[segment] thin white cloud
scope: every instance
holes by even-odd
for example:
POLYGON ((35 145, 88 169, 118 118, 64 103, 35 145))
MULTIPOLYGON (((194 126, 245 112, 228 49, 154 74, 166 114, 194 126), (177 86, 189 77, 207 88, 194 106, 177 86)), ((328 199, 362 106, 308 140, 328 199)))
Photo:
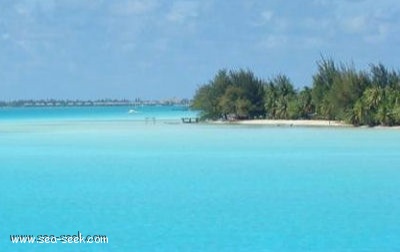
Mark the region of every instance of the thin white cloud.
MULTIPOLYGON (((252 23, 253 26, 258 27, 264 27, 268 33, 268 36, 281 37, 285 36, 286 37, 290 37, 290 34, 287 34, 293 20, 288 17, 282 16, 277 14, 272 10, 265 10, 260 12, 259 16, 257 21, 252 23)), ((270 43, 273 44, 275 43, 270 43)))
POLYGON ((269 50, 282 49, 290 47, 292 49, 312 49, 318 47, 324 46, 327 42, 324 38, 317 36, 290 36, 286 34, 273 34, 265 37, 258 43, 258 48, 261 48, 263 50, 269 50))
POLYGON ((261 12, 261 17, 263 21, 267 22, 271 21, 271 20, 274 16, 274 12, 270 10, 266 10, 266 11, 261 12))
POLYGON ((280 35, 272 35, 274 34, 264 37, 257 45, 263 49, 272 49, 285 46, 288 42, 289 40, 288 36, 282 34, 280 35))
POLYGON ((288 8, 273 2, 264 7, 264 10, 259 12, 257 21, 252 24, 256 27, 263 27, 265 36, 260 37, 259 42, 267 48, 277 48, 285 45, 293 47, 293 44, 287 41, 297 41, 297 44, 302 44, 305 48, 313 46, 317 47, 332 46, 331 40, 339 41, 345 39, 354 43, 370 43, 374 44, 386 42, 390 40, 395 41, 399 41, 400 23, 398 16, 400 15, 400 6, 397 0, 384 0, 380 1, 370 0, 340 0, 336 1, 324 0, 313 0, 305 4, 304 8, 308 10, 303 12, 288 8))
POLYGON ((142 39, 142 33, 148 30, 152 30, 154 29, 159 18, 160 12, 161 2, 157 0, 124 0, 122 1, 113 1, 106 6, 106 15, 103 17, 104 21, 105 31, 108 35, 107 48, 118 54, 124 54, 137 52, 141 47, 143 42, 142 39))
POLYGON ((391 30, 387 25, 380 25, 375 33, 366 35, 364 38, 365 41, 372 44, 377 44, 383 42, 387 39, 389 34, 390 34, 391 30))
POLYGON ((323 5, 327 3, 327 0, 312 0, 312 3, 316 5, 323 5))
POLYGON ((127 0, 125 1, 119 1, 114 3, 111 8, 113 13, 119 15, 136 15, 147 14, 150 12, 154 11, 159 5, 159 3, 155 0, 127 0))
POLYGON ((364 15, 359 15, 361 16, 355 16, 347 18, 343 21, 343 26, 346 31, 353 33, 362 33, 368 30, 369 25, 368 22, 368 17, 364 15))
POLYGON ((2 5, 2 14, 0 20, 0 42, 5 44, 2 54, 13 59, 15 65, 23 65, 28 69, 29 67, 34 68, 46 65, 51 65, 51 62, 64 62, 72 55, 70 46, 75 46, 81 34, 81 30, 75 29, 74 25, 82 25, 85 21, 85 17, 78 15, 74 15, 77 8, 80 12, 91 11, 100 6, 103 0, 22 0, 18 1, 10 1, 9 3, 2 5), (63 14, 61 20, 59 17, 60 12, 65 13, 70 12, 70 15, 63 14), (63 60, 59 60, 62 56, 63 60), (66 50, 66 53, 61 53, 66 50))
POLYGON ((324 38, 316 36, 312 36, 308 37, 307 36, 302 38, 302 42, 301 40, 300 42, 302 46, 302 47, 309 48, 314 48, 319 47, 319 48, 327 44, 327 40, 324 38))
POLYGON ((128 42, 123 43, 121 46, 121 50, 124 52, 131 52, 135 50, 137 46, 135 42, 131 41, 133 42, 126 41, 128 42))
MULTIPOLYGON (((24 0, 20 1, 16 1, 14 5, 14 8, 16 12, 20 15, 24 15, 28 16, 29 15, 44 14, 53 12, 57 7, 57 5, 67 4, 71 5, 73 1, 66 2, 60 1, 56 2, 55 0, 24 0)), ((81 1, 84 2, 86 1, 81 1)))
POLYGON ((40 0, 42 1, 37 1, 37 5, 39 9, 43 12, 47 13, 51 12, 56 8, 56 4, 55 0, 40 0))
POLYGON ((17 14, 24 16, 30 15, 31 11, 32 13, 31 5, 26 5, 21 3, 17 3, 14 7, 15 10, 17 14))
POLYGON ((10 38, 10 34, 8 33, 4 33, 2 34, 1 35, 1 39, 5 41, 5 40, 9 40, 10 38))
POLYGON ((298 22, 298 26, 307 31, 309 31, 317 33, 324 33, 331 29, 334 27, 333 20, 328 18, 312 17, 306 17, 304 18, 298 22))
MULTIPOLYGON (((54 9, 67 9, 72 10, 89 11, 93 11, 98 9, 112 1, 104 0, 32 0, 35 1, 40 2, 40 4, 45 4, 46 2, 53 2, 55 7, 54 9)), ((29 1, 31 0, 27 0, 25 1, 29 1)), ((44 8, 45 6, 41 7, 44 8)))
POLYGON ((266 25, 272 21, 273 21, 274 16, 274 12, 271 10, 263 10, 265 11, 261 11, 255 22, 250 23, 252 24, 252 25, 257 27, 258 26, 262 26, 266 25))
POLYGON ((374 1, 370 0, 356 1, 348 1, 336 3, 336 16, 337 22, 341 21, 343 31, 357 35, 360 35, 365 42, 374 43, 382 42, 390 37, 389 34, 397 34, 397 27, 400 25, 398 17, 400 13, 400 6, 397 0, 374 1))
POLYGON ((199 6, 200 8, 199 2, 191 1, 178 1, 173 3, 169 12, 167 13, 166 18, 168 21, 176 23, 183 23, 191 19, 198 17, 199 13, 199 6))

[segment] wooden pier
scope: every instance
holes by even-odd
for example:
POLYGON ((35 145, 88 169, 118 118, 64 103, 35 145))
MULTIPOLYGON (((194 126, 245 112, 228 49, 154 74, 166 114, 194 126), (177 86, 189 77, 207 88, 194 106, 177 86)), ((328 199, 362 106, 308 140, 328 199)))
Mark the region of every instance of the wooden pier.
POLYGON ((185 118, 181 118, 183 124, 184 123, 197 123, 199 122, 199 118, 195 117, 183 117, 185 118))

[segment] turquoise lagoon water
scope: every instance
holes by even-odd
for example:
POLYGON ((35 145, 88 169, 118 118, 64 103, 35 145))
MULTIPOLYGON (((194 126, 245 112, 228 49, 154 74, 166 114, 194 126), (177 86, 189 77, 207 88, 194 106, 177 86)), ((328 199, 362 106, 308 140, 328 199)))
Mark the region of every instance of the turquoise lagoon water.
MULTIPOLYGON (((5 119, 0 120, 0 251, 400 251, 400 152, 400 130, 386 129, 258 127, 245 126, 165 123, 162 119, 152 123, 126 117, 126 110, 105 108, 104 115, 99 109, 97 120, 87 120, 83 115, 70 120, 76 112, 67 111, 67 118, 53 110, 48 117, 39 111, 10 110, 5 119), (9 234, 75 234, 79 231, 83 234, 103 234, 109 237, 109 244, 11 244, 9 234)), ((178 123, 180 114, 192 113, 163 107, 163 111, 152 111, 159 116, 170 113, 178 123)))
POLYGON ((195 116, 197 112, 190 111, 186 106, 100 106, 96 107, 40 107, 4 108, 0 108, 0 121, 36 121, 50 121, 82 120, 86 121, 113 120, 133 120, 137 121, 155 118, 159 120, 174 120, 183 117, 195 116))

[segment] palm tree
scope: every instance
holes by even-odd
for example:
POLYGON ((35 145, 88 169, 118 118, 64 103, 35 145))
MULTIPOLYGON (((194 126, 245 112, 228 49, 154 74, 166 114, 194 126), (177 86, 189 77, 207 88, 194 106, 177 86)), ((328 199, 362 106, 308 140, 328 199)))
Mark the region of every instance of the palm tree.
POLYGON ((289 118, 289 109, 288 111, 290 101, 295 97, 296 93, 292 84, 290 80, 287 76, 283 75, 279 75, 273 79, 267 87, 266 94, 266 102, 265 106, 268 114, 271 118, 285 119, 289 118))
POLYGON ((276 118, 279 119, 288 119, 289 117, 289 102, 288 97, 284 96, 279 96, 279 97, 276 104, 276 118))
POLYGON ((366 116, 365 112, 364 105, 360 99, 359 101, 357 101, 353 108, 349 113, 347 121, 356 126, 358 126, 364 124, 365 124, 365 116, 366 116))
POLYGON ((323 57, 317 63, 318 71, 313 77, 312 95, 313 103, 316 107, 316 112, 319 114, 323 114, 323 103, 331 88, 339 72, 336 65, 332 59, 327 59, 323 57))
POLYGON ((394 120, 392 113, 389 110, 387 104, 383 104, 380 106, 379 107, 375 116, 376 121, 380 123, 379 124, 386 126, 390 126, 393 124, 394 120))
POLYGON ((372 111, 376 111, 384 96, 384 90, 380 87, 375 86, 367 89, 366 89, 363 95, 363 99, 365 104, 368 109, 372 111))
POLYGON ((276 104, 278 96, 278 93, 276 88, 274 84, 272 82, 264 86, 266 87, 265 88, 264 105, 267 115, 267 117, 272 119, 276 117, 276 112, 277 108, 276 104))
POLYGON ((315 108, 313 103, 312 102, 312 92, 310 88, 306 87, 298 94, 298 103, 297 101, 298 107, 298 111, 299 115, 297 115, 301 118, 304 118, 309 119, 314 112, 315 112, 315 108))

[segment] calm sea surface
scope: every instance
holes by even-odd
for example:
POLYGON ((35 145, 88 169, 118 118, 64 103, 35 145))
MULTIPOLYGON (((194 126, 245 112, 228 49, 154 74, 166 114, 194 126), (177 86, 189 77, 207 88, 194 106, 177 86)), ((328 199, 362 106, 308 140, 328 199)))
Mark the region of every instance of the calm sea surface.
POLYGON ((189 124, 179 124, 180 117, 196 114, 181 107, 149 107, 135 108, 135 113, 128 114, 129 107, 106 108, 0 109, 0 251, 236 251, 400 251, 400 130, 386 129, 338 129, 189 124), (109 244, 12 244, 9 236, 13 234, 40 235, 74 235, 79 231, 84 235, 100 234, 109 236, 109 244))

